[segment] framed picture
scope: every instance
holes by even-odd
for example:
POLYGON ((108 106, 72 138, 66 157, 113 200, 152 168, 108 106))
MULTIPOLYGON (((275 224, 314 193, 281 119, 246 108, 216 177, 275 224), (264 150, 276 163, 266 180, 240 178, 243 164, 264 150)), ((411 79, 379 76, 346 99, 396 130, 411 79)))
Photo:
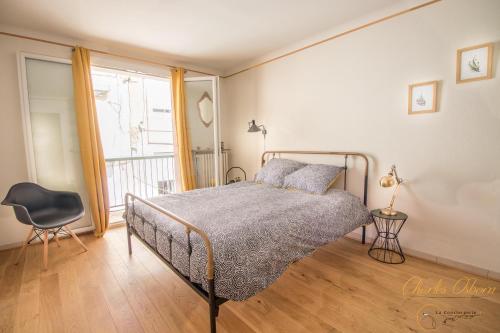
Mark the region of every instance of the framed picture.
POLYGON ((457 50, 456 81, 458 83, 489 79, 492 78, 493 46, 493 42, 465 48, 457 50))
POLYGON ((437 108, 437 87, 438 81, 432 81, 428 82, 420 83, 409 85, 408 102, 408 114, 412 115, 415 114, 427 113, 436 112, 437 108))

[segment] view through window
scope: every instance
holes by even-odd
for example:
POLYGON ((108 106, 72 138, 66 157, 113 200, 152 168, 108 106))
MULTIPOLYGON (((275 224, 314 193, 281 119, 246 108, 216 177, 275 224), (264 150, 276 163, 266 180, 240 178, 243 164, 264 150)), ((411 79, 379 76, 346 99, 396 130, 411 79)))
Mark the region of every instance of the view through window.
POLYGON ((106 162, 110 204, 111 208, 121 208, 124 204, 124 195, 128 192, 147 198, 175 191, 175 180, 171 91, 170 80, 122 71, 111 70, 95 67, 92 71, 92 78, 101 137, 106 162))

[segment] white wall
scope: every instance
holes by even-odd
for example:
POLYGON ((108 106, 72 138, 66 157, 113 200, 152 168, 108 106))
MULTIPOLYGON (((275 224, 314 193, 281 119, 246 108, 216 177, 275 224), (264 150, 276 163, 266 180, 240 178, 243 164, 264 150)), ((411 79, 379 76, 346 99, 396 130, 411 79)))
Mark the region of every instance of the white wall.
POLYGON ((369 208, 386 206, 391 192, 379 187, 377 181, 395 162, 402 177, 407 180, 396 202, 397 209, 407 212, 410 217, 401 234, 400 240, 404 247, 493 271, 500 272, 500 176, 500 78, 498 74, 500 50, 500 0, 448 0, 390 20, 222 81, 222 138, 232 153, 233 165, 243 166, 251 176, 257 171, 263 146, 262 134, 246 133, 248 120, 255 119, 268 128, 266 147, 272 149, 349 150, 363 152, 370 155, 369 208), (494 60, 494 79, 457 85, 455 81, 455 61, 457 49, 486 42, 496 42, 494 60), (439 112, 433 114, 407 115, 407 90, 409 84, 439 79, 439 112))

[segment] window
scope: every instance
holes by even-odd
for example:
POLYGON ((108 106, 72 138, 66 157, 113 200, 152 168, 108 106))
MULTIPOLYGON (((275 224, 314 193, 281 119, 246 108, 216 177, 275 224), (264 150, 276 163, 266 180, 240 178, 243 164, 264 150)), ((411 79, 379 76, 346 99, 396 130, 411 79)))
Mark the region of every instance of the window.
POLYGON ((175 191, 175 180, 173 146, 173 132, 171 108, 171 93, 170 80, 156 77, 122 71, 112 70, 94 67, 92 71, 93 84, 101 136, 107 167, 110 207, 121 207, 124 203, 124 196, 126 192, 131 192, 146 198, 175 191))
MULTIPOLYGON (((71 63, 67 60, 35 55, 21 54, 20 59, 22 88, 21 92, 24 101, 23 116, 25 127, 28 163, 30 176, 30 180, 50 189, 72 191, 79 193, 87 211, 88 203, 82 168, 76 122, 76 115, 74 106, 73 81, 71 63)), ((78 228, 91 225, 90 214, 86 214, 82 219, 75 223, 78 228)))

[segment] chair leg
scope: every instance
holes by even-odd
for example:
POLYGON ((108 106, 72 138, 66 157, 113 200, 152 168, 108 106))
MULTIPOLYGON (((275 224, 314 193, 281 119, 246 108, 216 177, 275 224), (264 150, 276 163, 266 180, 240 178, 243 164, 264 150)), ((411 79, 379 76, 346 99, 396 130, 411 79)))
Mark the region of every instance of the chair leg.
POLYGON ((62 228, 71 235, 80 245, 85 251, 88 251, 87 247, 81 241, 73 231, 69 228, 65 226, 62 228))
POLYGON ((62 247, 61 246, 58 235, 57 231, 52 234, 55 236, 53 236, 56 242, 58 247, 62 247))
POLYGON ((25 241, 23 244, 22 248, 21 248, 15 263, 16 265, 18 264, 20 259, 25 251, 27 246, 28 246, 28 243, 30 240, 34 231, 34 228, 31 228, 25 241))
POLYGON ((44 269, 47 270, 48 266, 48 230, 44 230, 44 235, 43 254, 43 259, 44 269))

